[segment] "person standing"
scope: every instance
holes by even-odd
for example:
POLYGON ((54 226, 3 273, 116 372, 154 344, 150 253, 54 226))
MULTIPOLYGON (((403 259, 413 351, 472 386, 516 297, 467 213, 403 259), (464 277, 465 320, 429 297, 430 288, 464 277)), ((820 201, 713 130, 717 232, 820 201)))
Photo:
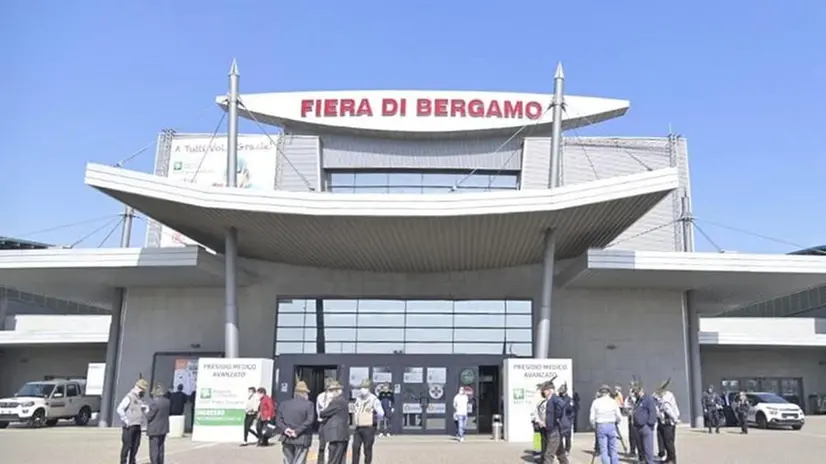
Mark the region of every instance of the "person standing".
POLYGON ((145 394, 148 389, 148 382, 142 378, 137 381, 135 385, 120 402, 117 407, 116 411, 122 423, 122 433, 121 437, 122 443, 120 458, 120 464, 136 464, 138 451, 140 446, 141 436, 141 427, 144 420, 147 408, 143 401, 145 394))
POLYGON ((633 417, 638 401, 638 397, 633 389, 629 389, 629 393, 626 398, 622 413, 626 417, 628 438, 629 444, 626 456, 637 457, 642 461, 643 451, 642 446, 639 446, 639 440, 637 436, 637 432, 634 426, 633 417))
POLYGON ((171 399, 165 397, 166 390, 159 383, 153 390, 152 394, 153 398, 148 404, 146 415, 147 426, 146 430, 149 441, 149 446, 150 464, 164 464, 165 452, 165 441, 169 431, 169 421, 171 406, 171 399))
POLYGON ((296 385, 293 398, 281 404, 277 410, 276 427, 283 435, 282 442, 283 464, 305 464, 308 457, 308 452, 312 442, 312 435, 315 422, 315 407, 309 400, 309 390, 305 382, 299 381, 296 385))
POLYGON ((618 456, 617 445, 618 436, 617 431, 617 425, 622 419, 621 411, 615 399, 611 397, 611 390, 607 385, 603 385, 598 392, 598 398, 592 403, 589 417, 591 425, 596 431, 599 453, 603 464, 618 464, 619 460, 618 456))
POLYGON ((654 430, 658 420, 657 404, 653 397, 645 392, 642 384, 637 384, 635 389, 636 393, 639 398, 637 406, 635 409, 633 418, 634 426, 637 432, 638 444, 643 451, 643 457, 642 461, 646 464, 655 464, 654 441, 654 430))
POLYGON ((563 383, 558 390, 558 395, 563 405, 563 414, 560 420, 560 437, 561 441, 560 445, 566 454, 570 455, 574 416, 573 403, 570 397, 567 393, 567 385, 563 383))
POLYGON ((746 393, 741 391, 739 394, 734 406, 734 411, 737 417, 741 430, 741 434, 748 434, 748 411, 750 410, 751 406, 748 400, 746 393))
POLYGON ((257 395, 259 398, 259 408, 257 418, 258 422, 256 427, 258 440, 257 446, 263 447, 270 446, 269 439, 272 435, 269 428, 276 416, 276 409, 274 401, 271 396, 268 395, 266 389, 260 386, 257 390, 257 395))
POLYGON ((534 409, 531 414, 531 418, 534 430, 534 455, 536 459, 541 462, 543 460, 547 442, 545 422, 547 403, 546 393, 543 389, 544 383, 537 385, 538 397, 534 399, 534 409), (537 447, 537 434, 539 438, 539 442, 537 447))
POLYGON ((674 394, 668 389, 670 379, 663 383, 659 390, 656 392, 655 397, 658 403, 658 423, 657 428, 661 449, 659 458, 662 458, 664 463, 676 463, 676 425, 679 423, 680 413, 674 394))
POLYGON ((459 442, 463 442, 467 425, 468 413, 468 405, 469 401, 466 393, 464 387, 459 387, 457 394, 453 397, 454 418, 457 428, 456 440, 459 442))
POLYGON ((362 446, 364 450, 365 464, 371 464, 373 455, 373 446, 375 441, 375 437, 377 420, 380 420, 384 415, 383 409, 379 400, 370 390, 370 384, 369 380, 365 380, 360 384, 356 400, 353 406, 353 423, 355 427, 352 446, 352 464, 360 464, 362 446))
POLYGON ((568 458, 561 445, 561 437, 560 422, 564 412, 564 404, 560 398, 556 396, 553 381, 549 381, 542 386, 546 398, 545 415, 545 426, 546 440, 543 461, 544 464, 552 464, 556 459, 561 464, 569 464, 568 458))
POLYGON ((382 386, 378 396, 384 413, 382 420, 380 420, 379 436, 387 437, 391 437, 392 417, 394 412, 395 400, 394 392, 391 388, 390 384, 385 383, 382 386))
POLYGON ((247 446, 249 443, 248 438, 251 433, 259 442, 260 437, 256 430, 251 430, 259 413, 260 401, 261 399, 255 387, 248 387, 248 396, 245 403, 245 412, 243 438, 242 446, 247 446))
MULTIPOLYGON (((320 411, 318 416, 321 423, 319 434, 324 436, 329 446, 329 458, 325 464, 345 464, 347 448, 349 439, 349 403, 342 394, 342 388, 339 382, 331 379, 327 387, 325 394, 327 400, 324 408, 320 411)), ((318 463, 324 464, 323 455, 319 454, 318 463)))
POLYGON ((722 407, 722 405, 718 395, 714 391, 714 386, 709 386, 707 390, 703 395, 703 409, 706 428, 708 435, 712 433, 713 428, 718 435, 720 432, 720 414, 722 407))
POLYGON ((573 425, 573 429, 574 433, 578 433, 578 421, 579 417, 580 405, 581 398, 578 392, 574 391, 572 396, 573 402, 574 418, 573 425))
POLYGON ((183 416, 185 413, 185 406, 188 401, 189 396, 183 392, 184 387, 183 384, 178 384, 176 391, 171 393, 168 398, 170 402, 170 416, 183 416))
POLYGON ((317 462, 323 464, 325 461, 325 455, 327 447, 326 437, 324 433, 324 429, 321 425, 322 420, 321 415, 321 411, 325 409, 332 397, 330 390, 330 386, 335 380, 328 378, 325 381, 325 390, 317 395, 316 400, 316 415, 319 424, 318 431, 318 441, 317 462))

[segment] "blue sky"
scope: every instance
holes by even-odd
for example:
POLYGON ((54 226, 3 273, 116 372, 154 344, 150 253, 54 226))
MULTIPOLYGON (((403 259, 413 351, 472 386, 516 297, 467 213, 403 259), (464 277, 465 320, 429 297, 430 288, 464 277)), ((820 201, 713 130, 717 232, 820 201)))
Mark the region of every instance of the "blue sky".
MULTIPOLYGON (((72 243, 107 222, 99 221, 43 233, 30 234, 51 227, 117 214, 122 206, 82 184, 86 161, 114 163, 152 142, 165 126, 191 132, 211 132, 221 114, 211 101, 226 90, 226 74, 233 56, 239 60, 243 93, 292 90, 408 88, 551 92, 555 63, 564 62, 567 93, 630 99, 633 107, 625 117, 581 131, 580 135, 666 136, 669 126, 688 139, 695 213, 702 228, 724 249, 776 253, 826 242, 822 207, 826 186, 822 180, 826 162, 822 127, 826 105, 825 2, 793 0, 761 4, 701 0, 685 3, 638 0, 633 2, 463 1, 386 2, 382 1, 164 1, 5 1, 0 18, 0 54, 5 70, 0 78, 6 101, 2 122, 7 135, 0 151, 0 234, 64 244, 72 243), (720 224, 789 242, 785 244, 713 225, 720 224)), ((127 168, 150 171, 154 152, 154 148, 130 161, 127 168)), ((98 233, 82 244, 96 247, 106 233, 98 233)), ((144 227, 137 223, 135 244, 143 242, 144 227)), ((715 249, 698 235, 698 249, 715 249)), ((242 122, 242 131, 258 133, 256 126, 242 122)), ((117 234, 106 243, 117 246, 117 234)))

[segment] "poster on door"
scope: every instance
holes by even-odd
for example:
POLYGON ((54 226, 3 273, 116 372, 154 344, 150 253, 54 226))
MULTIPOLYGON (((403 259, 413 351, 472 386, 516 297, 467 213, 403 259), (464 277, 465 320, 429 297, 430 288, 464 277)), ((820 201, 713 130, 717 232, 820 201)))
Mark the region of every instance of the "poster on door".
POLYGON ((571 359, 535 359, 511 358, 504 361, 504 388, 505 392, 504 411, 504 437, 507 442, 529 442, 533 440, 534 431, 530 419, 531 415, 541 400, 538 385, 553 380, 556 387, 565 384, 571 389, 573 384, 571 359))
POLYGON ((183 392, 188 395, 191 395, 197 389, 198 363, 198 359, 187 358, 183 359, 175 359, 172 387, 176 391, 179 385, 183 385, 183 392))

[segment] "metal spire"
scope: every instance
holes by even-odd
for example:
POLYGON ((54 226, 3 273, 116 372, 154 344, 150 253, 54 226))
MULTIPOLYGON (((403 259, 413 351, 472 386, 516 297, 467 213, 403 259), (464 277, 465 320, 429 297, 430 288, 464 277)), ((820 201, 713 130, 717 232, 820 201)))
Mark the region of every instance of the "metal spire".
POLYGON ((561 174, 560 176, 561 167, 560 152, 561 154, 562 112, 564 102, 563 97, 564 83, 565 77, 561 61, 557 66, 554 76, 554 94, 552 104, 552 135, 550 165, 550 171, 548 187, 553 188, 560 186, 561 174))
MULTIPOLYGON (((240 356, 239 337, 239 313, 237 303, 237 273, 238 235, 235 227, 229 227, 226 232, 225 247, 225 354, 226 358, 236 358, 240 356)), ((239 83, 240 77, 236 60, 234 58, 229 72, 228 131, 227 175, 226 184, 228 188, 237 188, 237 166, 239 90, 239 83)))

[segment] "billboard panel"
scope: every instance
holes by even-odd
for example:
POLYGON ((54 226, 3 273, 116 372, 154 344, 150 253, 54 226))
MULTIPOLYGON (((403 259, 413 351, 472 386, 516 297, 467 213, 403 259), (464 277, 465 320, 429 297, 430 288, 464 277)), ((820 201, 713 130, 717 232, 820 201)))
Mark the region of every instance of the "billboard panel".
MULTIPOLYGON (((210 186, 226 186, 227 146, 227 135, 220 135, 213 137, 209 135, 175 134, 170 142, 166 176, 173 180, 210 186)), ((239 135, 238 146, 237 180, 239 188, 273 190, 275 185, 277 150, 277 136, 272 136, 272 140, 266 135, 239 135)), ((159 247, 177 247, 195 244, 196 242, 165 226, 161 226, 159 247)))

